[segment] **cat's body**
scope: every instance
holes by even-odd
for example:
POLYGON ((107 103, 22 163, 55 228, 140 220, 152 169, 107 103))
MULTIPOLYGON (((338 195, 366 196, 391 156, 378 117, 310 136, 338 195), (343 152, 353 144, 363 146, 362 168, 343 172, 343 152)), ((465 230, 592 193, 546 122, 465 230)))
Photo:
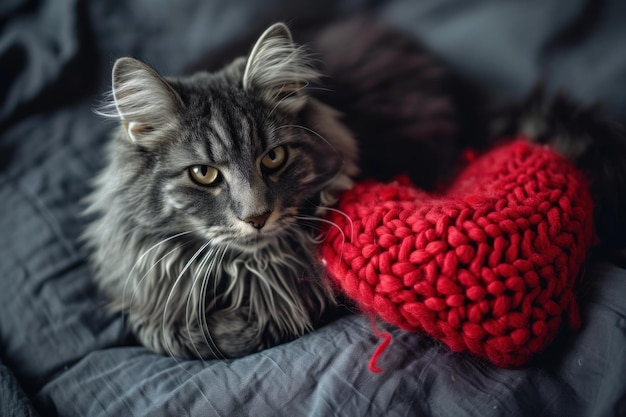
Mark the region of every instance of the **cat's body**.
POLYGON ((286 26, 276 24, 262 35, 248 59, 238 59, 218 73, 200 73, 181 79, 166 79, 144 64, 129 58, 118 60, 113 71, 113 103, 107 114, 122 121, 111 144, 108 165, 97 180, 94 193, 90 196, 88 213, 96 217, 84 235, 92 251, 98 282, 113 301, 113 309, 128 313, 128 322, 141 343, 156 351, 182 357, 237 357, 292 339, 312 329, 328 307, 334 305, 334 297, 315 258, 314 240, 324 208, 335 202, 340 192, 350 187, 356 173, 356 145, 350 133, 338 122, 334 110, 307 96, 304 87, 318 77, 301 50, 293 44, 286 26))

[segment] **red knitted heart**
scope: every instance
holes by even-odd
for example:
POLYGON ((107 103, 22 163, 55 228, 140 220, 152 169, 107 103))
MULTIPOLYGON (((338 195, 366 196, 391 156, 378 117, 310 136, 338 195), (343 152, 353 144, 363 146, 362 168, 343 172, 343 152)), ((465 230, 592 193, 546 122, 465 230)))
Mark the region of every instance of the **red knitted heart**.
POLYGON ((564 313, 569 312, 573 325, 577 320, 573 286, 592 240, 592 204, 586 181, 565 159, 546 148, 529 144, 519 139, 494 149, 470 163, 443 195, 426 194, 402 179, 388 184, 365 181, 344 194, 338 206, 350 219, 335 211, 328 218, 337 225, 328 229, 328 238, 321 247, 320 254, 333 281, 367 313, 378 315, 388 322, 408 331, 424 331, 442 341, 455 351, 469 351, 502 367, 520 366, 555 337, 564 313))

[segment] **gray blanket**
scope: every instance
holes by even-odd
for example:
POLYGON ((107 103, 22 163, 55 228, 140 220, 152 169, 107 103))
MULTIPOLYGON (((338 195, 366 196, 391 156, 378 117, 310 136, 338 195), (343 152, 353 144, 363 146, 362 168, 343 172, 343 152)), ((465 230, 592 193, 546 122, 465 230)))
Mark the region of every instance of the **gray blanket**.
POLYGON ((88 182, 102 165, 103 146, 112 126, 92 114, 100 96, 108 88, 111 64, 117 56, 129 55, 141 58, 167 74, 178 74, 202 57, 250 35, 274 21, 330 20, 355 11, 368 10, 416 35, 462 73, 508 95, 520 97, 542 77, 551 89, 566 88, 583 101, 602 99, 611 113, 626 122, 626 54, 622 54, 626 31, 626 3, 620 1, 547 0, 512 2, 450 0, 381 2, 361 0, 284 2, 179 0, 175 2, 153 1, 8 0, 0 3, 0 271, 0 381, 0 416, 34 415, 26 395, 41 415, 60 416, 409 416, 626 416, 626 271, 613 263, 590 261, 579 289, 584 325, 580 332, 563 331, 553 345, 525 369, 507 370, 449 350, 427 336, 388 328, 394 339, 377 364, 385 371, 374 375, 366 366, 378 343, 367 318, 351 314, 297 340, 241 359, 224 361, 181 361, 153 353, 133 343, 120 316, 107 313, 91 279, 86 252, 77 239, 84 227, 80 200, 88 192, 88 182))

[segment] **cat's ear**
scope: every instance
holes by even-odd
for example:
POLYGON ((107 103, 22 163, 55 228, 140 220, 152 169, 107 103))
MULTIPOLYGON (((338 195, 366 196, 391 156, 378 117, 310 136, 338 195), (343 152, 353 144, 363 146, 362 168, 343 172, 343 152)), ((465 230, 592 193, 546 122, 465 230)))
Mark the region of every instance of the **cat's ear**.
POLYGON ((153 69, 142 62, 132 58, 120 58, 115 62, 112 72, 112 94, 117 116, 121 121, 131 140, 139 142, 146 140, 149 136, 173 125, 176 119, 175 115, 178 108, 183 104, 179 96, 169 83, 153 69))
POLYGON ((267 29, 259 38, 253 47, 247 59, 242 82, 245 90, 257 93, 267 102, 286 111, 295 113, 305 105, 307 97, 304 91, 305 87, 319 78, 319 73, 312 68, 310 60, 302 48, 294 44, 290 31, 284 23, 276 23, 267 29))

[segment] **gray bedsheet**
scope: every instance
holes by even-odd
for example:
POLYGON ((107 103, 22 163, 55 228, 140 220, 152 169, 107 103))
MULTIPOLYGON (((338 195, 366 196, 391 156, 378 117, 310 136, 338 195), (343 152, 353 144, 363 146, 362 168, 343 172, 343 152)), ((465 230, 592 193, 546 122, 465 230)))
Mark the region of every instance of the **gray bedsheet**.
POLYGON ((602 98, 616 117, 626 121, 626 56, 623 52, 626 10, 622 1, 555 1, 503 2, 452 0, 370 2, 363 0, 285 2, 180 0, 175 2, 155 1, 8 0, 0 3, 0 353, 4 366, 0 366, 0 415, 10 415, 23 404, 23 416, 33 411, 22 399, 20 388, 30 397, 41 416, 383 416, 625 416, 626 408, 626 271, 611 263, 590 262, 579 290, 584 326, 580 332, 563 331, 554 345, 525 369, 505 370, 449 350, 426 336, 389 329, 394 339, 378 363, 385 371, 374 375, 366 366, 378 343, 367 318, 351 314, 295 341, 238 360, 220 361, 181 361, 152 353, 132 343, 121 316, 108 314, 91 278, 87 256, 78 239, 84 224, 80 200, 88 190, 88 182, 102 165, 102 149, 112 125, 98 118, 92 111, 101 93, 108 89, 110 68, 116 56, 131 55, 147 61, 166 74, 176 74, 206 55, 255 32, 275 20, 328 19, 365 8, 412 32, 466 74, 514 96, 522 95, 543 75, 551 88, 566 87, 584 101, 602 98))

